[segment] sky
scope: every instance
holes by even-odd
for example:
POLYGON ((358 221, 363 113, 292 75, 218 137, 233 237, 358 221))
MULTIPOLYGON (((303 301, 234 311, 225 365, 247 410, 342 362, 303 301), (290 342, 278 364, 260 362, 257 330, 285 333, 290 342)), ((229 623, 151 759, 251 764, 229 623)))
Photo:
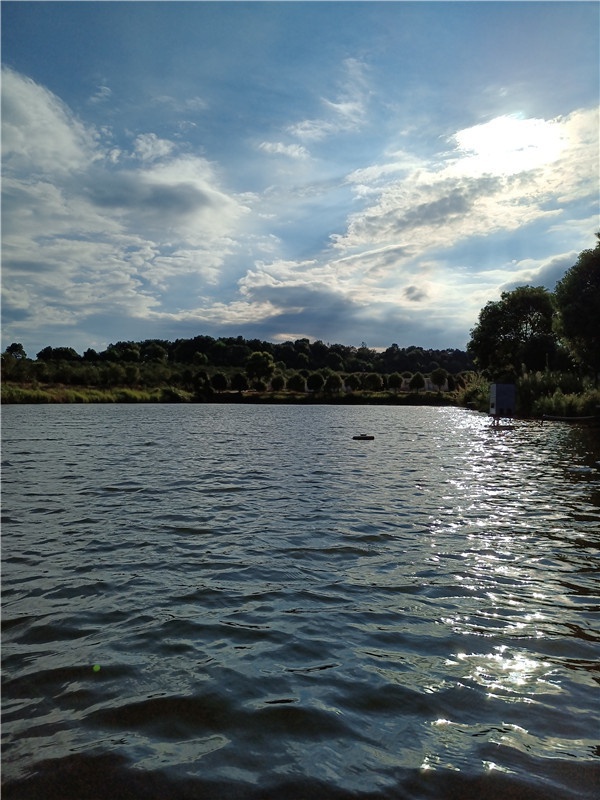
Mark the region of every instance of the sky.
POLYGON ((465 348, 482 306, 521 284, 552 288, 583 250, 594 246, 599 223, 599 4, 595 2, 160 2, 35 2, 2 0, 2 348, 19 341, 31 357, 47 345, 101 350, 118 341, 234 336, 277 342, 304 338, 359 347, 465 348))

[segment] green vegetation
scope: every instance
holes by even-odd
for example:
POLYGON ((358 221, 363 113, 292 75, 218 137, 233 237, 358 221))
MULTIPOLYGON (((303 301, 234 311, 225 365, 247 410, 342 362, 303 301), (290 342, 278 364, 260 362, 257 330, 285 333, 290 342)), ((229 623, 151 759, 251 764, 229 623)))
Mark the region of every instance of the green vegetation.
POLYGON ((425 385, 425 381, 424 377, 420 372, 416 372, 410 379, 408 384, 410 389, 419 392, 425 385))
POLYGON ((124 387, 101 390, 90 387, 66 387, 61 385, 38 387, 9 384, 2 384, 2 403, 40 404, 45 403, 147 403, 188 402, 192 401, 192 395, 170 387, 150 390, 135 390, 124 387))
POLYGON ((2 403, 79 403, 230 402, 455 404, 487 412, 490 382, 515 382, 518 388, 518 413, 525 416, 546 414, 571 416, 596 414, 599 406, 598 379, 600 364, 600 236, 595 249, 583 251, 552 294, 542 287, 522 286, 502 294, 499 301, 489 302, 480 313, 466 352, 457 349, 435 350, 393 345, 382 351, 371 350, 364 342, 359 348, 302 339, 277 344, 254 339, 197 336, 190 339, 117 342, 101 353, 89 348, 81 355, 69 347, 45 347, 31 360, 20 343, 11 343, 2 355, 2 403))
POLYGON ((409 384, 414 372, 418 375, 419 387, 440 392, 460 380, 460 373, 473 367, 467 352, 456 350, 428 350, 416 347, 400 348, 395 344, 383 352, 368 349, 364 343, 358 348, 300 340, 278 344, 238 337, 215 339, 205 335, 192 339, 169 341, 118 342, 99 353, 89 348, 81 355, 69 347, 45 347, 31 360, 20 343, 12 343, 2 355, 3 376, 2 399, 3 403, 68 402, 370 402, 406 402, 412 395, 409 384))
POLYGON ((478 323, 472 331, 469 349, 474 356, 475 363, 492 378, 515 379, 522 370, 537 370, 555 366, 557 358, 557 341, 552 329, 554 307, 551 294, 542 287, 521 286, 512 291, 503 292, 499 301, 487 303, 480 313, 478 323))
MULTIPOLYGON (((482 379, 488 382, 513 382, 517 386, 518 410, 521 415, 592 416, 600 412, 600 394, 597 389, 600 369, 600 233, 597 241, 595 249, 583 251, 552 293, 541 287, 521 286, 510 292, 504 292, 499 301, 488 303, 480 313, 478 323, 472 330, 468 348, 482 379)), ((469 401, 479 408, 483 407, 483 386, 472 382, 468 391, 469 401)))
POLYGON ((576 362, 593 373, 595 387, 597 387, 600 368, 600 233, 595 250, 586 250, 581 253, 576 263, 557 284, 554 295, 557 312, 555 319, 555 330, 576 362))
POLYGON ((533 404, 532 413, 537 416, 549 415, 569 417, 575 417, 598 416, 598 410, 600 406, 600 391, 596 389, 589 389, 580 394, 564 394, 560 389, 556 389, 552 395, 539 397, 533 404))

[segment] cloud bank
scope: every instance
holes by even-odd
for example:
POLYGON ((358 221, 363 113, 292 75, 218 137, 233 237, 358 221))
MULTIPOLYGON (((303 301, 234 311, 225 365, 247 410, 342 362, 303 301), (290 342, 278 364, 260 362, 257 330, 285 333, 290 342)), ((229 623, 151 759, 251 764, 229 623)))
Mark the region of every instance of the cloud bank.
MULTIPOLYGON (((31 342, 36 346, 68 344, 83 349, 121 339, 168 338, 206 333, 280 339, 286 330, 301 330, 313 338, 382 347, 393 342, 464 347, 480 307, 505 288, 523 281, 551 286, 577 256, 572 244, 546 257, 510 257, 505 237, 553 235, 556 242, 590 241, 596 222, 598 143, 598 110, 583 108, 549 120, 504 114, 444 136, 430 153, 416 152, 402 132, 379 154, 362 151, 352 169, 332 169, 326 158, 335 142, 366 135, 377 109, 366 63, 352 57, 341 64, 338 91, 320 98, 321 116, 280 120, 278 128, 250 144, 263 182, 245 185, 222 164, 210 160, 177 135, 170 138, 155 131, 135 132, 116 146, 110 126, 97 127, 79 118, 59 97, 26 76, 5 67, 2 74, 3 242, 3 339, 31 342)), ((194 95, 187 100, 162 97, 164 108, 205 111, 206 102, 194 95)), ((93 105, 111 103, 111 89, 99 86, 93 105)))

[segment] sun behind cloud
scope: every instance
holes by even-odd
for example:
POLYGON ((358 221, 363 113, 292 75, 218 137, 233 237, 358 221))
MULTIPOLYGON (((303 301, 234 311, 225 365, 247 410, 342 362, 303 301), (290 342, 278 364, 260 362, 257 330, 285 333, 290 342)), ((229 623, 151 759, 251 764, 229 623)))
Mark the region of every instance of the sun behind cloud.
POLYGON ((559 269, 591 241, 598 224, 598 9, 591 4, 532 4, 470 3, 460 15, 452 3, 134 3, 123 18, 123 3, 22 3, 3 6, 3 133, 2 320, 5 339, 23 342, 27 351, 65 344, 84 350, 91 340, 184 337, 200 333, 278 340, 289 330, 332 342, 385 347, 392 341, 435 347, 464 347, 481 306, 517 280, 555 282, 559 269), (528 47, 507 48, 517 29, 528 47), (45 36, 40 38, 39 14, 45 14, 45 36))
POLYGON ((452 138, 456 143, 461 156, 460 167, 462 174, 475 176, 485 174, 510 175, 544 166, 558 160, 563 152, 569 145, 569 137, 562 120, 529 119, 516 115, 514 116, 500 116, 489 121, 457 132, 452 138))

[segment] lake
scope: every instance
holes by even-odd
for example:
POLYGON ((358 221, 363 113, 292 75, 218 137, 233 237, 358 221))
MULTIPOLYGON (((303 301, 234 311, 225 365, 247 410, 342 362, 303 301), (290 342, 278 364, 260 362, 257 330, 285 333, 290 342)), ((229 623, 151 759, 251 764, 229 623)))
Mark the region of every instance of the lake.
POLYGON ((600 785, 599 670, 600 430, 563 424, 516 421, 512 428, 492 431, 487 416, 452 407, 209 405, 88 405, 2 406, 3 710, 3 798, 179 800, 333 800, 401 798, 596 799, 600 785), (372 441, 353 441, 361 432, 374 436, 372 441))

